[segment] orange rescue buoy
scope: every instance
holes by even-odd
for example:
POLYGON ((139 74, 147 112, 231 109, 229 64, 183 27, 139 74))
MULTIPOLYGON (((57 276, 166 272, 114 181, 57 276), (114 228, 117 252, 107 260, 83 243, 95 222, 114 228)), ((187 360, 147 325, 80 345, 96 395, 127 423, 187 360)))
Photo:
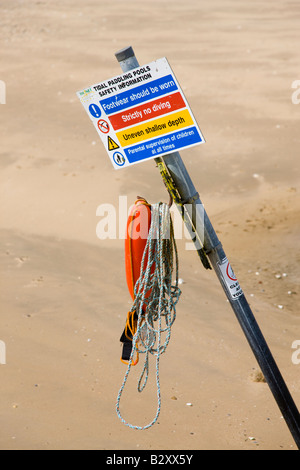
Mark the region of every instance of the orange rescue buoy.
MULTIPOLYGON (((130 295, 134 301, 135 298, 134 289, 137 281, 140 277, 141 265, 151 222, 151 205, 143 198, 138 197, 130 212, 127 222, 125 240, 125 263, 126 279, 130 295)), ((128 364, 132 350, 132 340, 137 328, 137 321, 138 317, 136 311, 130 311, 127 315, 126 324, 120 340, 123 344, 121 361, 128 364)), ((138 352, 134 361, 133 359, 132 365, 137 365, 139 357, 138 352)), ((147 263, 147 259, 145 259, 145 266, 147 263)), ((151 293, 149 292, 146 297, 151 293)))

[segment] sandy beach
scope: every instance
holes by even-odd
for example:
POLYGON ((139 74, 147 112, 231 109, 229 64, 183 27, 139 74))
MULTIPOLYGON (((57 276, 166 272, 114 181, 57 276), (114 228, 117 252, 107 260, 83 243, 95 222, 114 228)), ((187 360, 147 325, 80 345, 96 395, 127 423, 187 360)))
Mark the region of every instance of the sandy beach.
MULTIPOLYGON (((138 194, 153 203, 169 199, 154 160, 115 171, 75 92, 122 73, 114 52, 131 44, 141 65, 167 56, 207 142, 180 153, 270 348, 298 408, 300 404, 300 365, 292 361, 294 341, 300 340, 299 161, 299 129, 300 105, 293 101, 293 82, 299 79, 300 6, 289 0, 268 1, 196 0, 166 2, 133 0, 0 0, 0 80, 6 85, 5 104, 0 104, 0 266, 0 338, 7 354, 0 367, 0 450, 125 450, 297 450, 293 439, 267 384, 260 380, 259 367, 214 272, 205 270, 194 250, 187 250, 187 237, 177 239, 182 293, 167 352, 161 357, 160 368, 162 403, 158 423, 146 431, 134 431, 120 422, 114 406, 127 367, 120 362, 121 346, 119 341, 131 302, 125 279, 123 238, 100 240, 95 231, 100 219, 96 208, 112 203, 119 218, 120 196, 131 205, 138 194)), ((136 391, 142 363, 134 369, 122 400, 122 411, 129 422, 143 426, 154 418, 157 402, 154 369, 143 394, 136 391)))

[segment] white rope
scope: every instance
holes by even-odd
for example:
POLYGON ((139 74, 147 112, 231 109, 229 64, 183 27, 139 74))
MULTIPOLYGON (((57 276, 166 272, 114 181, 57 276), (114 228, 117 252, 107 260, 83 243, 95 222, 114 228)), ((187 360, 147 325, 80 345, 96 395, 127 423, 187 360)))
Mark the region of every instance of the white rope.
POLYGON ((178 257, 171 219, 168 205, 164 203, 159 203, 151 206, 151 225, 141 264, 140 276, 135 286, 135 299, 130 312, 138 313, 137 328, 132 341, 132 350, 127 369, 117 398, 116 409, 118 416, 124 424, 134 429, 144 430, 154 425, 159 417, 161 406, 161 395, 159 373, 159 366, 160 356, 166 351, 171 335, 171 329, 176 317, 176 311, 175 307, 179 299, 181 292, 178 286, 178 257), (120 412, 120 401, 130 372, 135 353, 145 354, 144 365, 138 383, 138 391, 142 392, 146 386, 149 374, 149 360, 151 355, 156 356, 157 410, 154 419, 148 424, 144 426, 133 425, 124 420, 120 412), (172 285, 172 278, 174 267, 174 257, 175 259, 175 281, 172 285), (162 340, 162 333, 165 333, 165 341, 162 340))

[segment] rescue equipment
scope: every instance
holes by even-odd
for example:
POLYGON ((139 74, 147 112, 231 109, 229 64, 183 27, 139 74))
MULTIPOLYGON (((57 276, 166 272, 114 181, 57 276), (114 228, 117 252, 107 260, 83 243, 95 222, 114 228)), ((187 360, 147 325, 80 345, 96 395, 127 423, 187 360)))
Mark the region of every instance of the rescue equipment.
POLYGON ((155 204, 151 206, 144 200, 139 199, 129 217, 127 226, 131 227, 125 242, 126 268, 128 287, 133 299, 133 305, 127 316, 126 325, 121 340, 123 344, 122 360, 127 362, 127 370, 117 398, 116 409, 118 416, 124 424, 134 429, 146 429, 153 425, 157 420, 160 413, 161 397, 160 392, 159 369, 160 356, 165 352, 171 338, 171 329, 176 317, 176 305, 179 299, 181 292, 178 286, 178 258, 172 223, 168 205, 163 203, 155 204), (157 412, 153 420, 145 426, 135 426, 125 421, 120 412, 120 400, 132 366, 137 364, 139 354, 145 354, 143 369, 138 382, 138 391, 142 393, 148 380, 150 355, 155 356, 156 360, 157 412), (135 245, 136 239, 129 237, 135 233, 131 229, 139 224, 138 217, 145 205, 147 210, 141 220, 147 216, 151 222, 147 240, 141 240, 135 245), (144 243, 144 250, 141 258, 141 248, 144 243), (175 281, 171 279, 175 270, 175 281), (140 267, 138 279, 136 273, 140 267), (129 226, 132 221, 134 226, 129 226), (132 286, 135 281, 133 291, 132 286))

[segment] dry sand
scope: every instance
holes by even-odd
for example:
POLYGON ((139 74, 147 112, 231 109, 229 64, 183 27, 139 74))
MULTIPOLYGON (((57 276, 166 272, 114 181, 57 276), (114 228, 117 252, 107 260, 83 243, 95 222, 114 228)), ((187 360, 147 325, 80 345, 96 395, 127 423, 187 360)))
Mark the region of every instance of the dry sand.
MULTIPOLYGON (((169 348, 161 360, 162 409, 158 424, 146 431, 134 431, 123 425, 115 414, 115 402, 126 368, 120 361, 120 336, 131 300, 125 283, 123 240, 98 240, 96 208, 102 203, 118 204, 119 195, 127 196, 130 205, 138 193, 153 203, 168 198, 153 161, 115 172, 75 93, 82 88, 114 76, 121 71, 113 53, 132 44, 141 65, 164 56, 168 58, 208 143, 181 154, 264 334, 296 403, 300 406, 300 365, 292 364, 292 341, 300 339, 299 308, 299 128, 300 106, 292 103, 292 81, 299 79, 300 8, 296 1, 220 0, 157 1, 115 0, 108 2, 96 0, 0 0, 1 79, 7 84, 6 105, 0 105, 1 225, 1 300, 0 339, 6 343, 7 363, 0 366, 0 449, 241 449, 254 450, 297 448, 266 383, 254 381, 259 368, 214 273, 203 269, 194 251, 185 250, 186 240, 178 240, 180 276, 185 281, 169 348)), ((143 426, 152 419, 156 406, 156 391, 152 382, 141 395, 135 390, 140 369, 136 369, 121 406, 127 420, 143 426)))

